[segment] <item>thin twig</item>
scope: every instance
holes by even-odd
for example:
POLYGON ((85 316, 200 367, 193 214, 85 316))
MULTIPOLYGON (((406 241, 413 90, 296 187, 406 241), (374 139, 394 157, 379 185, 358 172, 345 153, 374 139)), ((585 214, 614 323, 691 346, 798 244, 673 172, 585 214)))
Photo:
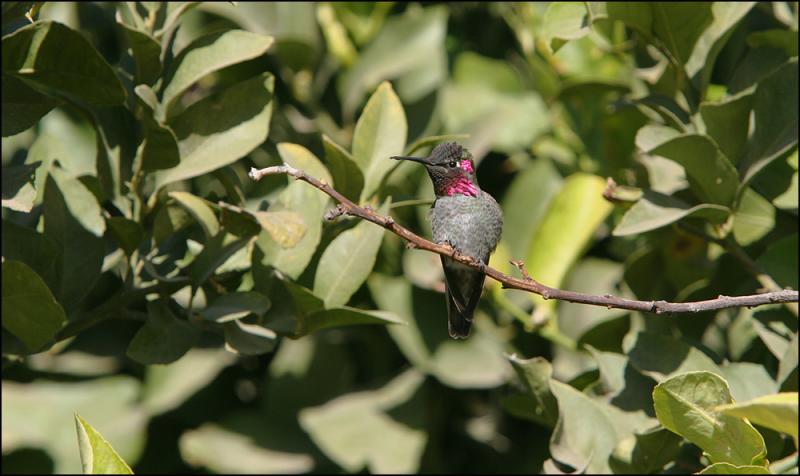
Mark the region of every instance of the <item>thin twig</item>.
POLYGON ((608 294, 600 296, 552 288, 542 284, 529 276, 523 261, 517 260, 510 262, 521 271, 522 278, 517 278, 503 273, 471 257, 460 253, 449 245, 434 243, 419 236, 395 222, 391 217, 379 215, 371 209, 359 206, 328 185, 291 166, 285 164, 259 169, 251 168, 249 175, 251 179, 258 180, 267 175, 285 174, 306 182, 330 196, 339 203, 331 216, 348 215, 358 217, 383 227, 407 241, 410 247, 427 250, 441 255, 448 256, 465 265, 481 271, 502 284, 503 288, 521 290, 541 295, 544 299, 555 299, 577 303, 655 313, 682 313, 706 311, 737 307, 752 307, 766 304, 796 302, 800 300, 799 292, 789 289, 753 295, 739 296, 725 296, 721 295, 714 299, 702 301, 681 303, 673 303, 661 300, 657 301, 642 301, 622 298, 608 294))

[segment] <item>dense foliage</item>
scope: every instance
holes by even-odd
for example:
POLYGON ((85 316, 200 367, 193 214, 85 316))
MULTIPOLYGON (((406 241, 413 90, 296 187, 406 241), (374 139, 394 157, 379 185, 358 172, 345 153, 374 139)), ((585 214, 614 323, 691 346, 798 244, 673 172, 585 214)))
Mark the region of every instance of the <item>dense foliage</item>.
POLYGON ((759 472, 797 472, 798 305, 775 305, 682 315, 655 315, 559 302, 488 283, 469 340, 449 340, 439 256, 405 247, 401 239, 370 223, 350 218, 323 220, 333 201, 310 185, 274 175, 254 183, 247 170, 287 162, 423 235, 431 236, 426 216, 433 190, 421 166, 387 160, 392 155, 425 154, 441 140, 456 140, 472 150, 481 187, 502 202, 506 228, 490 265, 511 274, 510 259, 524 259, 531 276, 553 287, 648 300, 689 301, 798 286, 798 11, 796 3, 398 3, 3 2, 2 51, 2 420, 4 472, 105 472, 433 472, 759 472))

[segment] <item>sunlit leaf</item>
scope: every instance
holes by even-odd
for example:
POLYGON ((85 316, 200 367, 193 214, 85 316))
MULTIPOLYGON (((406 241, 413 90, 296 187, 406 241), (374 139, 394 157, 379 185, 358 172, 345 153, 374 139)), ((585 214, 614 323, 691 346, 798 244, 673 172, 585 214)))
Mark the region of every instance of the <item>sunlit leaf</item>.
POLYGON ((76 413, 75 420, 78 436, 78 443, 84 474, 134 474, 128 465, 117 453, 105 438, 82 418, 76 413))
POLYGON ((798 438, 798 392, 782 393, 762 396, 751 400, 721 405, 714 410, 725 414, 747 419, 751 422, 798 438))

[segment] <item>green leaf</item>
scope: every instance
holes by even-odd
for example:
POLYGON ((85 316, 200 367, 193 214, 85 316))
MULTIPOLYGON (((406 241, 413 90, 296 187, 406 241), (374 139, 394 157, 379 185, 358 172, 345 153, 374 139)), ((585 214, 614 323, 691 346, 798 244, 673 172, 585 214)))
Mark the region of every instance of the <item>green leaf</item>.
POLYGON ((557 402, 550 389, 550 381, 552 373, 552 367, 548 361, 540 357, 525 360, 514 355, 510 355, 508 359, 527 391, 527 397, 530 415, 537 421, 547 426, 551 427, 555 425, 559 414, 557 402))
MULTIPOLYGON (((552 201, 530 244, 526 262, 527 268, 531 276, 545 285, 559 287, 571 266, 576 262, 589 243, 598 226, 600 226, 610 212, 612 207, 602 196, 606 181, 597 176, 583 173, 575 173, 566 178, 563 186, 552 201)), ((538 295, 530 294, 531 298, 537 307, 537 312, 542 319, 554 308, 555 301, 546 301, 538 295)))
POLYGON ((194 221, 190 214, 182 207, 168 202, 160 207, 156 213, 153 228, 153 237, 157 245, 161 244, 170 236, 174 233, 183 228, 190 225, 194 221))
POLYGON ((247 292, 235 292, 222 295, 217 298, 203 310, 199 313, 203 318, 212 321, 220 323, 241 319, 251 314, 260 316, 264 315, 271 306, 270 300, 262 294, 254 291, 247 292))
POLYGON ((181 456, 185 461, 193 466, 203 466, 217 473, 224 474, 232 474, 252 472, 262 474, 296 474, 310 472, 314 467, 314 460, 308 455, 291 452, 270 450, 257 443, 247 436, 224 428, 213 423, 205 423, 198 428, 186 431, 180 436, 179 445, 181 456))
POLYGON ((678 4, 673 4, 669 2, 608 2, 607 7, 608 17, 613 20, 621 20, 627 25, 637 30, 653 43, 653 37, 659 40, 658 45, 669 51, 676 61, 682 64, 689 60, 696 43, 713 19, 711 4, 700 2, 685 2, 678 4))
POLYGON ((754 95, 750 90, 714 103, 705 102, 700 104, 700 112, 706 127, 706 133, 714 140, 726 157, 735 165, 739 163, 743 156, 748 136, 750 114, 753 105, 754 95))
POLYGON ((698 349, 678 340, 657 334, 643 331, 627 337, 623 344, 631 364, 644 374, 660 382, 677 375, 692 371, 705 371, 712 372, 722 375, 722 371, 714 362, 714 361, 698 349))
POLYGON ((779 387, 776 382, 770 375, 765 367, 761 365, 749 362, 728 362, 721 369, 722 373, 720 374, 727 382, 730 389, 732 398, 736 401, 742 401, 777 392, 779 387))
POLYGON ((76 447, 74 414, 82 415, 104 430, 104 436, 115 443, 115 448, 122 458, 132 462, 138 459, 144 447, 148 417, 145 411, 137 402, 141 398, 139 380, 126 374, 117 376, 95 378, 73 381, 58 381, 42 379, 27 383, 8 381, 3 382, 2 428, 5 442, 12 447, 35 447, 44 449, 51 459, 48 470, 60 474, 80 474, 82 468, 76 447))
POLYGON ((181 51, 174 61, 174 66, 162 96, 162 102, 166 119, 171 118, 175 108, 174 104, 178 97, 192 85, 209 74, 229 66, 259 57, 265 53, 273 43, 272 37, 240 30, 224 30, 198 38, 181 51))
POLYGON ((753 106, 755 121, 755 128, 748 141, 745 157, 739 167, 742 175, 742 182, 746 183, 766 166, 796 145, 798 140, 798 112, 795 106, 798 101, 798 66, 797 57, 786 63, 760 82, 756 88, 753 106))
POLYGON ((175 167, 156 174, 156 189, 176 181, 195 177, 232 163, 249 153, 266 139, 271 115, 274 79, 270 73, 264 73, 258 76, 233 85, 219 93, 205 98, 193 104, 171 121, 170 125, 178 139, 181 157, 181 163, 175 167))
POLYGON ((511 256, 524 257, 530 248, 531 241, 551 202, 561 188, 563 180, 560 174, 549 160, 538 159, 517 174, 512 181, 503 197, 502 206, 504 217, 502 237, 508 244, 511 256))
POLYGON ((17 211, 26 213, 30 212, 33 207, 36 195, 36 191, 33 186, 33 174, 41 162, 3 167, 2 170, 2 206, 17 211))
POLYGON ((357 202, 364 185, 364 175, 350 154, 340 146, 331 140, 327 135, 323 134, 322 139, 325 152, 325 159, 329 167, 331 175, 336 186, 337 191, 349 199, 353 201, 357 202))
POLYGON ((587 35, 591 30, 591 21, 587 8, 588 4, 569 2, 553 2, 548 5, 542 21, 543 26, 541 34, 543 38, 545 46, 551 54, 555 52, 568 40, 572 40, 581 38, 587 35))
POLYGON ((742 193, 738 208, 734 214, 733 233, 737 243, 743 246, 747 246, 759 240, 772 231, 775 226, 775 219, 776 211, 770 202, 749 187, 746 187, 742 193))
POLYGON ((262 226, 254 213, 242 208, 220 201, 218 205, 220 209, 220 224, 227 232, 240 237, 257 235, 262 230, 262 226))
POLYGON ((657 417, 664 427, 686 438, 707 453, 711 463, 726 462, 738 465, 760 465, 765 462, 766 450, 763 438, 750 424, 743 420, 716 412, 715 407, 732 402, 729 390, 725 381, 713 372, 697 371, 678 375, 657 385, 653 393, 654 404, 657 417))
POLYGON ((427 439, 425 432, 389 416, 388 411, 406 402, 414 396, 424 379, 423 375, 413 370, 408 370, 394 379, 381 389, 344 395, 321 406, 306 408, 300 411, 299 420, 302 427, 325 454, 345 470, 352 473, 366 468, 373 473, 412 473, 418 470, 427 439))
POLYGON ((141 393, 142 397, 141 404, 153 415, 161 414, 177 408, 185 401, 189 399, 197 392, 208 386, 216 377, 222 369, 230 365, 236 360, 234 356, 220 348, 208 349, 193 348, 180 359, 168 365, 155 365, 146 367, 141 393))
POLYGON ((133 472, 127 464, 101 434, 96 430, 77 414, 75 414, 75 420, 78 438, 78 443, 83 471, 84 474, 133 474, 133 472))
POLYGON ((794 233, 773 243, 756 261, 759 266, 781 286, 787 286, 793 289, 798 289, 798 254, 797 250, 798 244, 798 234, 794 233))
POLYGON ((175 192, 169 192, 168 196, 172 198, 188 212, 202 228, 207 239, 219 234, 219 223, 209 203, 205 200, 186 192, 173 191, 175 192))
POLYGON ((771 474, 768 468, 764 466, 750 465, 743 465, 739 466, 725 462, 719 462, 708 466, 696 474, 771 474))
POLYGON ((710 203, 728 206, 733 201, 739 184, 738 175, 735 168, 714 143, 705 136, 694 134, 686 134, 665 142, 647 152, 662 156, 681 164, 685 169, 693 190, 700 200, 710 203))
POLYGON ((144 365, 161 364, 167 364, 178 360, 190 349, 195 345, 200 335, 199 329, 186 321, 178 319, 170 310, 166 302, 162 300, 147 303, 148 315, 147 320, 131 341, 127 349, 126 355, 132 359, 144 365))
MULTIPOLYGON (((272 266, 293 279, 297 278, 309 263, 320 240, 324 209, 329 199, 327 195, 308 184, 293 180, 280 194, 277 199, 269 208, 268 213, 288 211, 293 211, 300 215, 305 226, 305 231, 299 241, 287 248, 280 243, 291 244, 291 229, 285 229, 285 223, 278 222, 272 232, 278 232, 278 241, 267 231, 261 232, 256 244, 263 253, 260 263, 272 266)), ((305 148, 297 144, 279 143, 278 151, 284 162, 320 180, 332 183, 330 175, 318 158, 305 148)))
MULTIPOLYGON (((372 271, 385 230, 381 227, 363 220, 354 227, 340 234, 330 243, 321 256, 316 272, 314 282, 314 294, 323 299, 326 308, 342 305, 347 303, 352 295, 359 289, 372 271)), ((383 203, 378 212, 381 216, 387 214, 391 202, 391 197, 383 203)))
POLYGON ((762 396, 748 401, 736 403, 724 404, 716 407, 715 411, 725 414, 747 419, 751 422, 791 436, 796 439, 798 438, 798 392, 788 392, 762 396))
POLYGON ((638 430, 643 430, 651 424, 645 419, 628 417, 622 412, 606 403, 595 400, 564 383, 551 379, 550 388, 558 403, 559 412, 558 421, 550 439, 550 452, 553 458, 576 468, 586 467, 586 473, 610 473, 609 458, 619 440, 638 430))
POLYGON ((389 157, 402 154, 406 140, 407 128, 406 117, 401 102, 394 92, 390 83, 384 81, 372 95, 366 105, 356 125, 353 140, 353 158, 364 174, 365 182, 361 195, 362 201, 371 197, 377 190, 383 178, 395 164, 389 157))
POLYGON ((65 322, 66 318, 64 311, 39 275, 24 263, 17 261, 6 261, 2 263, 2 326, 23 342, 30 352, 35 352, 52 340, 65 322))
POLYGON ((663 227, 689 217, 703 219, 715 224, 724 223, 731 212, 727 207, 711 204, 703 204, 692 207, 676 198, 653 191, 645 191, 645 195, 627 211, 620 222, 611 233, 615 236, 624 236, 642 233, 663 227))
POLYGON ((412 287, 407 278, 386 276, 373 272, 367 283, 373 298, 380 308, 399 316, 408 325, 400 326, 388 326, 387 330, 406 358, 418 369, 435 376, 441 383, 454 388, 493 388, 505 383, 512 372, 507 360, 503 355, 503 343, 493 337, 498 330, 490 327, 485 331, 488 319, 477 314, 475 334, 465 341, 453 341, 447 334, 445 302, 441 294, 412 287))
POLYGON ((160 58, 161 52, 161 44, 146 32, 127 25, 121 22, 116 22, 122 29, 127 41, 127 44, 131 51, 135 64, 135 84, 143 84, 152 85, 159 79, 162 69, 160 58))
MULTIPOLYGON (((447 27, 447 9, 442 7, 429 7, 421 11, 409 12, 401 16, 389 19, 379 33, 363 50, 351 70, 341 76, 338 86, 339 96, 342 100, 345 115, 352 117, 364 95, 385 80, 396 79, 398 93, 408 103, 415 102, 434 90, 447 76, 447 58, 444 43, 447 27)), ((392 155, 401 155, 401 150, 392 155)), ((353 155, 358 155, 354 148, 353 155)))
POLYGON ((40 93, 29 86, 22 80, 10 74, 2 72, 2 137, 12 136, 33 126, 45 115, 58 105, 58 101, 40 93))
POLYGON ((530 146, 534 140, 551 127, 548 111, 542 99, 536 92, 523 88, 516 72, 505 62, 481 56, 471 52, 465 52, 456 57, 452 79, 442 91, 441 103, 442 119, 445 131, 449 133, 468 134, 470 138, 462 144, 468 148, 476 159, 482 157, 490 150, 511 153, 530 146))
POLYGON ((270 237, 280 246, 284 248, 291 248, 297 245, 304 235, 307 229, 302 215, 298 213, 289 211, 268 211, 266 212, 254 212, 255 217, 260 226, 269 233, 270 237))
POLYGON ((277 344, 277 334, 272 330, 256 324, 246 324, 240 320, 236 320, 231 322, 224 322, 223 326, 227 350, 236 354, 253 356, 272 352, 277 344))
POLYGON ((112 68, 82 34, 60 23, 49 21, 38 21, 4 37, 2 41, 2 71, 22 78, 42 88, 72 98, 76 98, 96 106, 109 106, 123 103, 126 97, 126 93, 112 68))
POLYGON ((100 216, 100 210, 95 197, 76 179, 60 179, 68 188, 68 194, 61 191, 59 185, 50 173, 47 177, 44 195, 44 236, 57 245, 59 250, 57 265, 58 287, 52 290, 58 301, 68 312, 77 306, 89 292, 100 275, 103 261, 105 248, 102 239, 88 231, 76 215, 91 226, 99 227, 98 217, 100 216), (72 203, 67 203, 67 196, 72 203))
POLYGON ((139 245, 145 237, 145 233, 140 223, 128 219, 124 217, 116 216, 107 218, 108 229, 119 244, 121 249, 129 256, 137 249, 139 245))

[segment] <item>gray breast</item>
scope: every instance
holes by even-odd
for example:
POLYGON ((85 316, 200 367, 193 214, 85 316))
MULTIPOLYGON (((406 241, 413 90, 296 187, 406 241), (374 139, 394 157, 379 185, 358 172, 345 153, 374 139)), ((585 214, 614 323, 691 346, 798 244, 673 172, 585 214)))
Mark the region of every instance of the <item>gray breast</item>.
POLYGON ((458 195, 441 197, 436 200, 430 211, 430 217, 433 236, 433 240, 438 243, 449 243, 463 253, 485 261, 488 260, 489 253, 494 250, 499 240, 502 227, 502 212, 496 201, 487 193, 481 191, 477 197, 458 195))

